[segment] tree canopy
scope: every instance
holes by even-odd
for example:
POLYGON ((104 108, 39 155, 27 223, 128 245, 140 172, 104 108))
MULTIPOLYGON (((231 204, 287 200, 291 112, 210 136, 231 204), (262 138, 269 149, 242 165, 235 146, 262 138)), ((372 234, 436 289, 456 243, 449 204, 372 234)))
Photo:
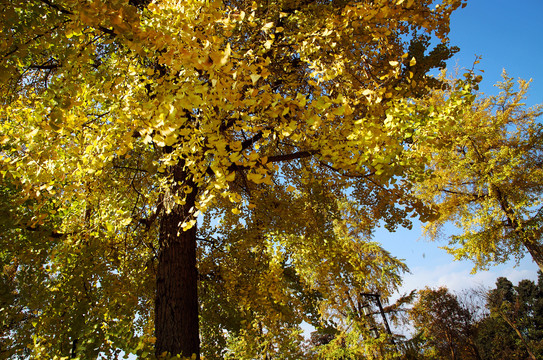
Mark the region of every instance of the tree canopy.
MULTIPOLYGON (((527 251, 542 270, 543 264, 542 223, 543 219, 542 194, 543 129, 540 119, 543 109, 542 104, 529 109, 525 104, 529 83, 520 80, 516 89, 513 79, 504 74, 504 80, 496 85, 502 91, 496 96, 479 95, 472 104, 466 102, 464 111, 437 136, 434 141, 422 141, 417 144, 421 152, 425 152, 430 160, 430 171, 418 184, 420 198, 428 204, 439 209, 439 219, 428 223, 427 232, 431 238, 438 238, 443 225, 451 223, 461 230, 461 234, 452 236, 446 249, 458 259, 472 259, 476 269, 483 269, 490 265, 504 262, 513 257, 520 260, 527 251)), ((435 92, 430 104, 443 102, 444 92, 435 92)))
POLYGON ((537 282, 526 279, 515 285, 507 278, 501 277, 497 279, 495 287, 491 289, 477 289, 456 295, 445 287, 434 289, 426 288, 417 292, 417 299, 407 312, 415 331, 414 336, 405 343, 411 344, 405 358, 414 359, 536 359, 541 357, 543 334, 541 330, 543 298, 542 283, 543 273, 539 272, 539 278, 537 282))
POLYGON ((408 311, 410 319, 417 332, 414 339, 420 339, 422 351, 420 358, 430 359, 434 358, 449 359, 481 359, 475 342, 476 322, 475 314, 462 304, 456 295, 451 293, 445 286, 437 289, 426 288, 418 291, 418 297, 412 308, 408 311))
MULTIPOLYGON (((450 13, 461 5, 461 0, 427 1, 208 1, 2 0, 0 13, 3 38, 0 44, 0 134, 1 212, 6 215, 0 239, 4 281, 10 284, 1 298, 8 327, 1 335, 10 356, 114 358, 125 352, 143 357, 169 355, 223 357, 297 358, 301 321, 322 325, 332 322, 346 338, 364 327, 353 327, 339 314, 346 304, 357 303, 360 291, 380 292, 385 298, 397 285, 404 265, 368 238, 376 224, 384 221, 390 229, 410 223, 406 215, 415 214, 425 220, 434 214, 409 192, 409 184, 397 180, 408 170, 415 174, 425 169, 418 158, 409 155, 414 131, 453 118, 471 91, 460 87, 430 113, 414 101, 442 84, 427 74, 457 51, 447 45, 450 13), (431 48, 430 35, 442 41, 431 48)), ((351 335, 360 354, 373 354, 351 335)))

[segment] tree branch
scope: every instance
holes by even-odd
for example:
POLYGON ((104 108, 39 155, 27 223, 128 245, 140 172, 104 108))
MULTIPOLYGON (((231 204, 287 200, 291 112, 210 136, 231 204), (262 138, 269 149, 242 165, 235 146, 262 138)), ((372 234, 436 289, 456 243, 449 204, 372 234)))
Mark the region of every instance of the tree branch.
POLYGON ((55 4, 48 0, 38 0, 41 2, 58 11, 66 15, 73 15, 74 13, 55 4))
POLYGON ((251 138, 246 140, 242 142, 242 151, 245 150, 255 143, 262 139, 263 135, 262 131, 260 131, 251 138))
POLYGON ((271 163, 277 162, 290 161, 292 160, 305 158, 318 154, 318 150, 304 150, 306 151, 301 151, 293 153, 280 155, 276 155, 274 156, 268 157, 268 162, 273 162, 271 163))
POLYGON ((353 174, 341 172, 341 170, 334 167, 322 161, 319 161, 319 164, 339 174, 344 177, 355 178, 367 178, 371 176, 375 175, 375 171, 367 173, 368 174, 353 174))
POLYGON ((45 64, 43 65, 32 65, 31 64, 30 69, 41 70, 53 70, 58 68, 61 66, 58 64, 45 64))
MULTIPOLYGON (((57 230, 53 230, 48 234, 47 235, 52 238, 57 239, 61 238, 65 236, 75 234, 73 233, 62 233, 55 231, 57 230)), ((43 231, 42 227, 34 227, 28 226, 24 229, 32 232, 36 232, 43 231)))
POLYGON ((486 197, 487 195, 488 194, 479 195, 468 193, 466 193, 455 191, 442 188, 442 189, 439 190, 445 193, 456 195, 469 197, 473 199, 472 201, 478 200, 486 197))

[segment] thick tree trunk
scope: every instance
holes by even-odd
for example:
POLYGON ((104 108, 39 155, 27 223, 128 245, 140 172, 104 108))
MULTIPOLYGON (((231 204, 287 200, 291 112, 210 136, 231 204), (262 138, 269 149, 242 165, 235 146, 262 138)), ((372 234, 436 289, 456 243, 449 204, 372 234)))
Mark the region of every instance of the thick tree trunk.
POLYGON ((179 355, 190 358, 195 353, 198 360, 200 347, 199 332, 197 286, 196 251, 196 226, 187 231, 182 231, 181 224, 190 218, 189 209, 194 206, 197 192, 195 184, 189 179, 183 169, 183 164, 181 163, 172 168, 175 182, 172 193, 176 192, 179 187, 179 183, 190 186, 193 190, 187 197, 185 205, 175 205, 170 213, 163 213, 160 220, 160 245, 158 263, 156 296, 155 303, 155 332, 156 340, 155 349, 157 356, 166 352, 172 355, 179 355))

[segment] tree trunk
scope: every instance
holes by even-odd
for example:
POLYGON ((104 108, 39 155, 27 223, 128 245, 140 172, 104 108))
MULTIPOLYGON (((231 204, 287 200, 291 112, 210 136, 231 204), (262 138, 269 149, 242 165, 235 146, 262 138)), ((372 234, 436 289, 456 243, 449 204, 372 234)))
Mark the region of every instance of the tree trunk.
POLYGON ((523 243, 526 248, 532 257, 532 258, 542 272, 543 272, 543 248, 537 243, 537 239, 532 241, 526 241, 523 243))
POLYGON ((480 353, 478 349, 478 347, 470 335, 469 339, 469 343, 471 348, 473 352, 474 357, 478 360, 483 360, 481 357, 480 353))
POLYGON ((449 332, 451 331, 447 329, 445 333, 445 338, 446 338, 449 349, 451 356, 451 360, 456 360, 456 356, 455 347, 456 345, 454 339, 454 335, 449 332))
POLYGON ((520 238, 523 244, 531 255, 533 260, 538 266, 543 273, 543 250, 542 246, 538 244, 539 236, 527 236, 524 229, 522 219, 516 216, 506 197, 497 186, 491 185, 496 193, 501 208, 504 212, 508 220, 508 225, 520 238))
POLYGON ((535 356, 525 338, 518 328, 504 313, 500 312, 501 317, 505 320, 508 325, 512 328, 519 337, 529 355, 531 360, 537 360, 535 356))
POLYGON ((196 186, 183 170, 183 163, 181 162, 172 168, 173 176, 175 183, 172 187, 172 194, 176 193, 183 185, 191 187, 193 191, 187 195, 185 205, 174 205, 170 213, 163 212, 160 221, 158 269, 157 274, 157 284, 155 304, 155 333, 156 339, 155 350, 157 357, 165 352, 174 355, 179 355, 189 358, 195 354, 199 360, 200 341, 199 336, 196 255, 196 225, 184 232, 180 226, 183 222, 191 219, 190 209, 194 206, 197 192, 196 186))

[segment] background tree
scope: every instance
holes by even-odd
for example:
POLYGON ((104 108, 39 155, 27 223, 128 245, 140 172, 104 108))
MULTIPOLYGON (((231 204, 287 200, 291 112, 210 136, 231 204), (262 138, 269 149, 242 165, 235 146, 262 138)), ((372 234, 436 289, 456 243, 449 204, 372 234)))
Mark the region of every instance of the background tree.
POLYGON ((446 45, 449 15, 462 1, 444 0, 438 8, 430 1, 235 2, 207 1, 108 1, 1 1, 0 19, 4 38, 0 44, 1 144, 0 174, 18 190, 12 195, 13 204, 26 205, 27 217, 13 215, 19 236, 1 237, 16 287, 41 290, 25 298, 36 317, 36 326, 22 330, 20 340, 32 335, 32 357, 116 357, 121 349, 145 358, 149 352, 200 356, 199 303, 211 319, 213 303, 237 306, 202 331, 208 351, 235 349, 248 356, 291 349, 291 336, 307 313, 307 303, 296 297, 318 291, 317 306, 323 320, 330 318, 361 290, 388 295, 398 283, 403 265, 374 243, 363 240, 382 218, 390 228, 409 224, 404 215, 417 211, 423 219, 432 215, 420 201, 408 195, 408 184, 394 182, 409 167, 423 168, 406 156, 414 130, 455 113, 470 90, 460 91, 436 109, 436 116, 422 113, 413 101, 440 84, 426 74, 456 52, 446 45), (422 31, 444 41, 432 50, 422 31), (198 234, 197 219, 202 213, 204 226, 198 234), (211 213, 220 226, 211 231, 211 213), (202 296, 198 297, 198 277, 202 296))
POLYGON ((447 288, 441 287, 435 290, 428 288, 418 291, 418 298, 409 312, 409 316, 416 331, 414 338, 418 348, 422 353, 420 358, 461 359, 481 359, 476 341, 476 321, 475 314, 461 304, 456 295, 450 293, 447 288))
MULTIPOLYGON (((426 233, 433 239, 439 237, 441 227, 450 222, 463 232, 459 235, 451 236, 447 250, 458 259, 468 258, 474 261, 476 269, 483 269, 492 264, 505 262, 512 256, 518 260, 528 252, 539 267, 543 269, 542 221, 543 217, 542 190, 543 128, 539 120, 543 109, 541 105, 528 109, 525 105, 528 83, 520 80, 516 90, 513 80, 504 73, 504 80, 496 85, 502 91, 496 96, 479 95, 474 103, 466 107, 455 120, 436 133, 433 141, 416 142, 418 149, 429 154, 431 174, 418 183, 420 198, 439 209, 439 218, 426 226, 426 233)), ((439 104, 446 91, 441 93, 436 92, 430 104, 439 104)))
POLYGON ((436 290, 427 288, 418 292, 419 297, 412 308, 407 310, 415 332, 405 343, 404 357, 408 359, 430 359, 441 358, 478 359, 536 359, 540 357, 543 343, 541 328, 541 282, 542 276, 540 271, 537 284, 530 280, 522 280, 515 286, 506 278, 498 278, 494 289, 487 290, 481 289, 469 290, 458 295, 450 293, 444 286, 436 290))
POLYGON ((537 284, 530 280, 522 280, 515 286, 507 279, 502 277, 497 279, 496 288, 489 291, 487 295, 487 306, 490 311, 490 316, 481 322, 480 327, 479 343, 484 358, 493 359, 507 358, 518 359, 530 358, 536 359, 542 356, 542 330, 541 308, 543 292, 541 286, 541 272, 539 272, 539 280, 537 284))

